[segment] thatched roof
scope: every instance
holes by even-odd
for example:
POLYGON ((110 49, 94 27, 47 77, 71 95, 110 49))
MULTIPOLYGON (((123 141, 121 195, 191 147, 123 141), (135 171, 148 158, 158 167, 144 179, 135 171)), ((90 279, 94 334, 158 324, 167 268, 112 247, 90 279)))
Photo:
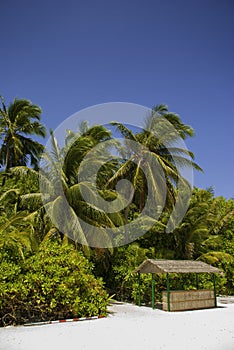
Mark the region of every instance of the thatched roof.
POLYGON ((140 265, 136 268, 134 272, 138 273, 214 273, 223 274, 221 270, 210 265, 200 261, 184 260, 159 260, 149 259, 147 260, 146 260, 140 265))

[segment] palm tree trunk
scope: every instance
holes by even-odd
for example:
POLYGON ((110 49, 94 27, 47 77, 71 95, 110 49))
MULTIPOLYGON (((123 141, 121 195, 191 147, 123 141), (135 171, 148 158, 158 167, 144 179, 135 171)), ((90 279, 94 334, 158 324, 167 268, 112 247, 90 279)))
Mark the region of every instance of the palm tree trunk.
POLYGON ((6 154, 5 165, 5 171, 8 171, 9 170, 11 166, 10 165, 10 150, 8 146, 7 148, 6 154))
MULTIPOLYGON (((8 146, 7 149, 5 163, 5 172, 7 172, 9 170, 10 166, 10 151, 8 146)), ((6 180, 6 174, 3 175, 2 184, 2 188, 5 184, 6 180)))

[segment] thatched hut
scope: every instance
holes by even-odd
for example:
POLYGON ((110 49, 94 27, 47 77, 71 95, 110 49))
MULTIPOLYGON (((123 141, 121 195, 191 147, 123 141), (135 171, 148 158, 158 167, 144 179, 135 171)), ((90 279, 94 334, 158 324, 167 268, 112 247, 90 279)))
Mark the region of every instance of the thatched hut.
POLYGON ((162 297, 163 303, 163 310, 170 311, 174 311, 196 309, 215 307, 217 306, 216 289, 216 274, 223 274, 221 270, 210 265, 200 261, 184 260, 171 260, 151 259, 146 260, 133 271, 138 274, 138 303, 140 306, 140 274, 145 273, 152 273, 152 308, 154 308, 155 301, 154 292, 154 274, 165 273, 166 275, 166 281, 167 289, 163 293, 162 297), (196 280, 197 288, 196 290, 182 291, 170 291, 170 286, 169 273, 175 273, 179 274, 188 273, 196 273, 196 280), (203 290, 199 289, 198 274, 202 273, 207 273, 212 274, 214 287, 213 290, 203 290))

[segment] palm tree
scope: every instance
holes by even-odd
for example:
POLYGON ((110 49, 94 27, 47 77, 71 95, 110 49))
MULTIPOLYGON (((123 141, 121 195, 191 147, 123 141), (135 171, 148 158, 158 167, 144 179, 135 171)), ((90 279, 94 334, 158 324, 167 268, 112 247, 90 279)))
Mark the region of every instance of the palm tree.
MULTIPOLYGON (((113 159, 105 164, 104 160, 110 153, 106 146, 106 142, 114 148, 118 148, 119 144, 114 140, 112 140, 110 131, 101 125, 95 125, 91 127, 88 126, 87 122, 82 122, 79 127, 79 131, 75 133, 69 130, 65 141, 66 145, 62 151, 64 160, 63 163, 63 170, 67 177, 69 184, 73 185, 77 183, 77 176, 79 171, 80 173, 79 179, 86 178, 86 182, 90 175, 86 173, 82 175, 80 167, 81 163, 89 152, 93 150, 92 157, 92 164, 97 165, 103 163, 102 167, 99 170, 98 181, 101 188, 100 182, 105 183, 108 178, 117 170, 118 163, 113 159)), ((92 177, 93 170, 93 166, 92 168, 91 175, 92 177)))
POLYGON ((7 255, 16 259, 24 259, 25 255, 36 251, 41 242, 50 238, 59 238, 59 232, 52 226, 51 222, 47 216, 43 204, 39 190, 39 172, 31 168, 24 166, 10 168, 8 172, 2 175, 5 179, 4 184, 0 189, 0 247, 7 255))
POLYGON ((217 197, 212 199, 209 204, 209 209, 207 215, 207 225, 209 229, 209 236, 206 240, 202 242, 202 248, 201 252, 204 254, 209 254, 210 251, 226 252, 227 253, 233 254, 234 230, 234 204, 233 199, 226 200, 224 197, 217 197))
MULTIPOLYGON (((90 181, 89 174, 92 178, 92 171, 84 178, 85 172, 81 173, 79 181, 77 176, 81 162, 91 149, 105 141, 110 139, 110 132, 102 126, 94 126, 86 130, 85 134, 74 134, 70 144, 66 145, 64 149, 60 149, 52 131, 50 140, 51 142, 50 151, 43 155, 41 162, 40 173, 40 192, 34 193, 27 193, 19 196, 17 205, 19 210, 29 210, 31 213, 31 219, 46 223, 46 230, 42 229, 45 238, 58 231, 62 239, 72 238, 75 242, 83 244, 83 248, 88 254, 88 250, 85 246, 89 245, 95 247, 102 246, 108 243, 109 237, 105 229, 123 225, 123 218, 121 213, 107 213, 101 211, 89 204, 95 202, 97 196, 99 196, 108 202, 116 199, 117 196, 115 190, 102 190, 101 184, 96 190, 90 181), (84 199, 82 194, 84 191, 90 196, 90 203, 84 199), (93 232, 98 230, 99 237, 93 232), (101 243, 100 239, 106 241, 101 243), (58 227, 57 231, 54 229, 58 227)), ((26 180, 31 176, 35 178, 39 179, 39 174, 32 169, 22 166, 10 168, 10 173, 26 180)), ((106 173, 113 175, 116 162, 112 161, 100 168, 98 177, 100 185, 108 175, 106 173)), ((92 160, 92 165, 101 160, 95 157, 92 160)), ((100 154, 104 155, 107 150, 103 147, 100 154)))
POLYGON ((17 260, 22 259, 24 260, 27 253, 35 252, 38 246, 38 242, 35 235, 33 226, 28 217, 26 212, 20 212, 12 215, 11 217, 1 216, 0 221, 0 249, 5 253, 12 259, 17 260))
POLYGON ((201 255, 203 242, 209 237, 210 233, 209 215, 209 211, 213 201, 213 194, 210 190, 206 190, 194 188, 189 207, 186 214, 181 223, 177 226, 173 232, 174 244, 176 254, 176 258, 183 259, 192 259, 197 258, 201 255))
MULTIPOLYGON (((151 217, 158 217, 158 208, 163 201, 163 194, 162 187, 166 192, 166 208, 172 210, 177 200, 179 206, 181 201, 189 199, 187 193, 191 193, 191 188, 188 182, 181 174, 180 169, 186 167, 201 170, 201 168, 193 161, 194 157, 193 153, 182 147, 178 146, 178 141, 194 134, 193 129, 189 126, 182 123, 178 115, 173 113, 169 112, 166 105, 158 105, 152 109, 152 113, 145 118, 145 124, 142 131, 135 133, 123 124, 116 122, 110 124, 116 126, 117 130, 122 133, 126 141, 126 161, 122 163, 118 170, 109 180, 106 185, 107 188, 113 188, 120 179, 125 178, 129 179, 132 183, 135 190, 134 199, 140 213, 145 204, 148 190, 155 196, 155 200, 159 205, 154 205, 148 213, 151 217), (147 170, 148 177, 147 182, 142 167, 147 170), (159 167, 163 170, 160 172, 156 171, 159 167), (180 186, 180 191, 178 191, 178 183, 180 186), (141 145, 140 149, 137 145, 141 145)), ((172 217, 170 225, 173 226, 174 217, 172 217)))
POLYGON ((29 137, 29 135, 34 135, 44 137, 46 136, 46 129, 40 122, 39 123, 42 111, 38 106, 32 104, 30 101, 22 99, 15 99, 7 108, 2 97, 0 96, 2 106, 0 109, 0 138, 2 139, 2 143, 0 151, 0 164, 5 167, 6 172, 10 168, 16 166, 24 166, 28 164, 36 168, 38 165, 39 158, 44 149, 43 145, 29 137))
MULTIPOLYGON (((13 188, 7 189, 8 185, 8 181, 6 185, 0 189, 4 189, 0 196, 0 206, 1 210, 0 217, 0 250, 7 254, 10 259, 18 260, 19 259, 24 259, 26 254, 34 252, 37 248, 39 243, 35 231, 34 226, 29 213, 27 210, 21 211, 18 210, 18 205, 17 205, 21 192, 20 185, 17 189, 13 188)), ((12 181, 9 182, 12 184, 12 181)))

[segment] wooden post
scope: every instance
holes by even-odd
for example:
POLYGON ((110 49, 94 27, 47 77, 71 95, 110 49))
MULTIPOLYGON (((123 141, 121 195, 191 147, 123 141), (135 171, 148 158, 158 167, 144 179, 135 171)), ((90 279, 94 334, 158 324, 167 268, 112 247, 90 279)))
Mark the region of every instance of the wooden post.
POLYGON ((170 286, 169 275, 167 272, 166 277, 167 291, 167 297, 168 311, 170 311, 170 286))
POLYGON ((155 286, 154 273, 152 273, 152 309, 156 308, 155 307, 155 286))
POLYGON ((138 306, 141 306, 141 295, 140 291, 141 285, 140 272, 138 272, 138 306))
POLYGON ((213 272, 212 276, 213 274, 213 278, 214 292, 214 297, 215 307, 217 307, 217 303, 216 292, 216 276, 213 272))

